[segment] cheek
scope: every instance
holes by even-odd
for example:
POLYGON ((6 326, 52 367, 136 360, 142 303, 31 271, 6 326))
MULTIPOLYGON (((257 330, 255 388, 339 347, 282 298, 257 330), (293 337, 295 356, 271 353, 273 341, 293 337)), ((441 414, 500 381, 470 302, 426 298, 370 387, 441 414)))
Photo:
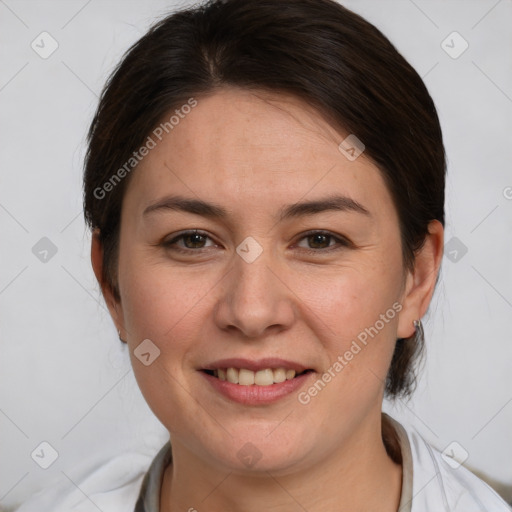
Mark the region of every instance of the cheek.
POLYGON ((184 278, 183 273, 139 265, 125 280, 125 287, 123 291, 123 308, 128 331, 134 334, 137 338, 146 337, 176 349, 185 344, 192 334, 191 330, 200 325, 199 318, 201 302, 206 299, 209 291, 213 286, 204 274, 202 278, 194 279, 184 278))
MULTIPOLYGON (((303 274, 300 279, 291 280, 296 296, 330 329, 331 335, 345 340, 350 337, 354 337, 366 328, 374 325, 381 315, 390 309, 399 296, 399 275, 396 269, 390 269, 384 273, 378 265, 365 265, 359 266, 353 265, 327 273, 320 270, 310 274, 303 274)), ((394 323, 395 314, 393 309, 387 319, 386 326, 394 323)))
MULTIPOLYGON (((166 263, 148 261, 142 253, 138 258, 132 251, 132 257, 120 261, 119 270, 125 326, 135 339, 153 339, 175 350, 185 347, 197 333, 197 329, 207 321, 205 315, 212 314, 213 308, 218 300, 229 300, 226 296, 218 297, 219 288, 229 295, 230 277, 226 276, 226 286, 219 286, 225 271, 205 267, 193 269, 170 268, 166 263)), ((349 342, 375 323, 392 305, 398 296, 398 270, 390 266, 383 271, 385 263, 366 260, 332 268, 322 267, 296 268, 288 267, 281 277, 286 286, 282 291, 288 301, 300 310, 299 322, 305 322, 319 334, 325 331, 325 342, 330 343, 349 342)), ((387 322, 384 332, 395 322, 387 322)))
POLYGON ((330 370, 329 387, 330 400, 342 408, 350 407, 357 408, 356 402, 365 396, 377 399, 385 380, 395 345, 398 316, 401 306, 398 301, 399 277, 398 269, 382 274, 378 265, 362 268, 342 268, 335 275, 322 277, 320 273, 313 277, 301 280, 297 294, 307 307, 303 308, 302 315, 306 317, 309 326, 313 328, 327 355, 324 372, 330 370))
POLYGON ((150 408, 163 424, 178 429, 182 426, 198 421, 195 412, 200 419, 201 413, 191 407, 187 381, 190 363, 195 347, 194 341, 201 338, 200 330, 204 324, 204 310, 201 314, 202 301, 215 284, 205 279, 185 279, 182 272, 168 269, 132 258, 124 267, 120 262, 119 276, 122 294, 123 310, 129 341, 131 362, 138 385, 150 408), (144 339, 149 339, 160 351, 158 357, 146 367, 133 353, 144 339), (172 411, 181 411, 177 417, 172 411))

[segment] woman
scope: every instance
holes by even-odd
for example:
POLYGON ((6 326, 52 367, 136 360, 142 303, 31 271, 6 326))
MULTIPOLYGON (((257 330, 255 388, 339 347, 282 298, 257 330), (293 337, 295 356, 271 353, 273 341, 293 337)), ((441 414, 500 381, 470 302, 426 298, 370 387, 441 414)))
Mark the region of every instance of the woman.
POLYGON ((414 367, 423 345, 422 321, 437 283, 443 250, 445 158, 441 129, 433 101, 417 73, 374 26, 331 0, 224 0, 177 12, 161 21, 130 49, 107 83, 90 130, 84 182, 85 217, 93 231, 92 264, 121 340, 128 344, 135 376, 148 405, 170 433, 171 441, 162 447, 137 490, 137 501, 122 504, 138 512, 207 511, 378 510, 382 512, 503 511, 510 510, 492 489, 463 467, 453 468, 438 451, 382 411, 382 399, 409 396, 414 388, 414 367))

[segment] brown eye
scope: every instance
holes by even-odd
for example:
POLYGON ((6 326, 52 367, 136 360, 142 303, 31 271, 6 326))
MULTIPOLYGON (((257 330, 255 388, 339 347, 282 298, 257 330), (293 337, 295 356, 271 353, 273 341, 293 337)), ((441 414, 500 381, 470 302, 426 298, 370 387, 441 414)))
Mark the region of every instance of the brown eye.
POLYGON ((162 245, 169 250, 175 250, 179 252, 192 252, 196 249, 198 253, 199 250, 207 248, 205 245, 206 240, 211 238, 209 236, 196 230, 182 233, 168 241, 164 241, 162 245), (183 246, 177 243, 183 241, 183 246))
POLYGON ((323 231, 314 231, 305 234, 300 240, 307 240, 308 247, 301 247, 306 251, 311 253, 328 252, 339 249, 343 247, 347 247, 350 245, 347 240, 341 237, 333 235, 332 233, 323 231), (334 244, 330 243, 334 241, 334 244))

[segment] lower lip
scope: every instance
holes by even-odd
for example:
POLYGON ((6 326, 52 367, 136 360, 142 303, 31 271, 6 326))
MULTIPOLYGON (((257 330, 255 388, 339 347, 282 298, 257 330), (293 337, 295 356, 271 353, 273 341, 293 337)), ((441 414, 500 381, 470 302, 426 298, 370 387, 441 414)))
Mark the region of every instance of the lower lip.
POLYGON ((224 396, 232 400, 245 405, 260 405, 273 403, 299 389, 314 372, 308 372, 286 381, 266 386, 256 385, 250 385, 248 386, 230 383, 226 380, 221 380, 203 371, 199 371, 213 387, 213 388, 224 396))

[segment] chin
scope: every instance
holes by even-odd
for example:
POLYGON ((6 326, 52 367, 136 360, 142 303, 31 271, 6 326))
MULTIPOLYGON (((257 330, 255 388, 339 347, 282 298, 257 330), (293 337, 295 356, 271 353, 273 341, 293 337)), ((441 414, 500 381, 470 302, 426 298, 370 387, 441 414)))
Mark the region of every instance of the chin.
POLYGON ((298 432, 293 434, 285 430, 279 435, 273 436, 272 430, 276 428, 275 421, 268 425, 263 429, 244 429, 249 435, 240 435, 226 438, 224 443, 216 446, 209 454, 224 466, 227 471, 232 471, 240 474, 245 473, 255 475, 259 473, 268 477, 267 472, 285 474, 292 471, 295 466, 304 458, 307 450, 304 445, 304 441, 298 432))

